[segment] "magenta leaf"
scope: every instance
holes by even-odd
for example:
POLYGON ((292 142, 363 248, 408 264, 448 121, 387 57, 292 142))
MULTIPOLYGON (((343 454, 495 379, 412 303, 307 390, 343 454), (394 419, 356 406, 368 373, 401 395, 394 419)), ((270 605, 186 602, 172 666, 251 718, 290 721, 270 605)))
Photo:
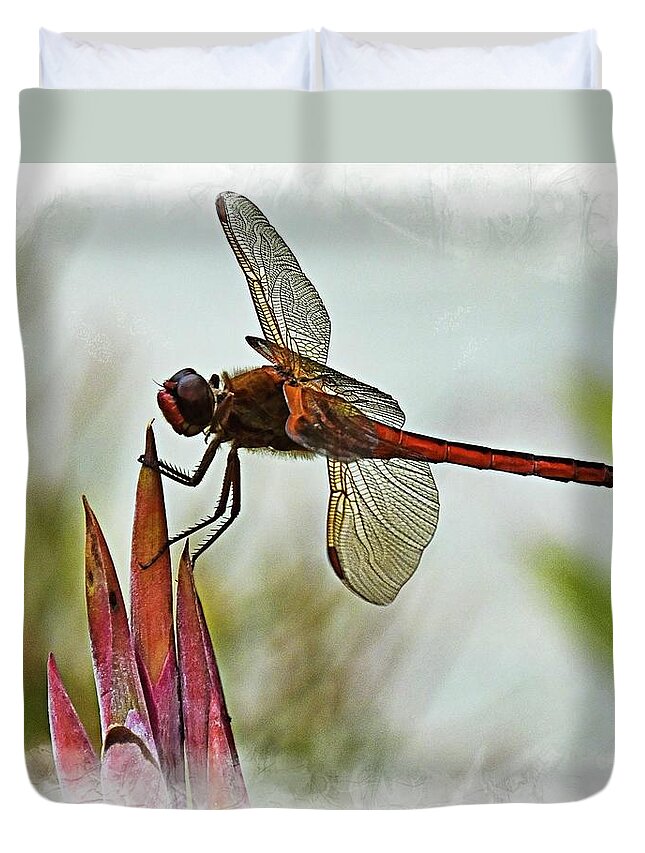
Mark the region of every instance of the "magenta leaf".
POLYGON ((62 682, 53 654, 49 654, 47 665, 48 710, 54 760, 62 797, 65 801, 75 803, 99 801, 101 799, 99 777, 99 762, 91 743, 62 682))
POLYGON ((105 743, 109 730, 114 726, 128 726, 140 739, 154 760, 158 763, 158 756, 133 650, 124 602, 112 559, 98 522, 86 499, 84 499, 86 518, 86 544, 85 553, 86 597, 91 648, 99 703, 102 736, 105 743))
POLYGON ((186 758, 193 808, 234 808, 248 805, 248 798, 240 767, 215 656, 200 600, 196 591, 189 554, 187 546, 182 555, 179 568, 176 614, 186 758))
POLYGON ((179 681, 176 657, 173 621, 173 586, 169 551, 165 547, 168 537, 162 479, 155 467, 158 460, 152 427, 150 423, 146 431, 145 464, 141 466, 137 488, 132 539, 130 576, 131 596, 131 621, 134 650, 161 766, 170 787, 175 806, 185 806, 185 789, 182 726, 179 693, 179 681))

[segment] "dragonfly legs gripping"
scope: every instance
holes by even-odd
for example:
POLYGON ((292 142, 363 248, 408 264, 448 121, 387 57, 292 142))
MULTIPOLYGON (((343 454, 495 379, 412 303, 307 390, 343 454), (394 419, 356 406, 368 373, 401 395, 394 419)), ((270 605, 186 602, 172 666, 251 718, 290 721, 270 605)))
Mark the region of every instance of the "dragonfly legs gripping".
MULTIPOLYGON (((153 558, 140 566, 144 569, 150 567, 170 546, 205 528, 210 527, 225 519, 199 546, 191 558, 193 565, 198 557, 219 538, 238 516, 241 508, 241 487, 240 466, 237 448, 234 444, 228 454, 222 489, 218 503, 212 515, 205 518, 189 528, 171 537, 153 558)), ((194 473, 189 474, 161 460, 153 467, 166 477, 187 486, 195 486, 200 483, 214 458, 220 442, 212 441, 194 473)), ((143 464, 149 464, 140 456, 139 461, 143 464)))
POLYGON ((151 465, 142 454, 138 459, 139 463, 146 465, 157 470, 164 476, 183 485, 194 487, 200 483, 208 470, 215 456, 220 445, 220 441, 212 440, 208 445, 206 450, 202 458, 197 467, 192 474, 162 460, 157 460, 156 465, 151 465))

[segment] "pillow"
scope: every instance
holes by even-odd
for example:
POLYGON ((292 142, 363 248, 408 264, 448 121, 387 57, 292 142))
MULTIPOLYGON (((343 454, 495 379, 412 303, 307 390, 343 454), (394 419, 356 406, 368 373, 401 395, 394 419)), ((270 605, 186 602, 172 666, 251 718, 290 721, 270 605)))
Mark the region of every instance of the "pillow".
POLYGON ((132 48, 114 44, 81 41, 56 33, 40 29, 40 86, 46 88, 80 89, 311 89, 315 65, 315 31, 307 31, 279 37, 247 46, 132 48))
POLYGON ((498 88, 529 89, 565 89, 598 88, 599 78, 598 53, 594 30, 565 36, 531 45, 483 47, 412 48, 388 43, 376 44, 361 42, 332 31, 321 30, 321 43, 324 89, 466 89, 498 88))

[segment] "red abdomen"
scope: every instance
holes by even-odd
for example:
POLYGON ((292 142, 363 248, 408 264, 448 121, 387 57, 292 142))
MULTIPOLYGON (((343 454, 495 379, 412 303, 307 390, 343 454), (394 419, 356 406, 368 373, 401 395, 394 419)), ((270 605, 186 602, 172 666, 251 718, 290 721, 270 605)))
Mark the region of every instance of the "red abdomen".
POLYGON ((526 476, 536 476, 548 479, 609 487, 613 487, 613 467, 599 463, 513 451, 509 451, 443 440, 403 431, 398 431, 378 424, 377 431, 380 442, 373 452, 378 458, 420 458, 436 463, 450 463, 474 468, 506 472, 526 476))

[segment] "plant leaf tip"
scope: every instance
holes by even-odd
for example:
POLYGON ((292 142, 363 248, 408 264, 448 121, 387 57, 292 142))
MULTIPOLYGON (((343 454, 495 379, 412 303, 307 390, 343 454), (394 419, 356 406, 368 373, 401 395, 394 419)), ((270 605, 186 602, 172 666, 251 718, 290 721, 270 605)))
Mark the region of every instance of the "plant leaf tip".
POLYGON ((146 427, 145 440, 145 447, 143 455, 139 458, 141 463, 150 467, 154 467, 157 462, 157 452, 155 439, 152 425, 153 421, 150 421, 146 427))
POLYGON ((86 527, 89 527, 96 523, 96 517, 92 508, 86 496, 82 495, 82 500, 86 523, 86 527))
POLYGON ((47 658, 47 677, 48 685, 50 685, 52 679, 58 677, 58 669, 54 654, 50 651, 47 658))

